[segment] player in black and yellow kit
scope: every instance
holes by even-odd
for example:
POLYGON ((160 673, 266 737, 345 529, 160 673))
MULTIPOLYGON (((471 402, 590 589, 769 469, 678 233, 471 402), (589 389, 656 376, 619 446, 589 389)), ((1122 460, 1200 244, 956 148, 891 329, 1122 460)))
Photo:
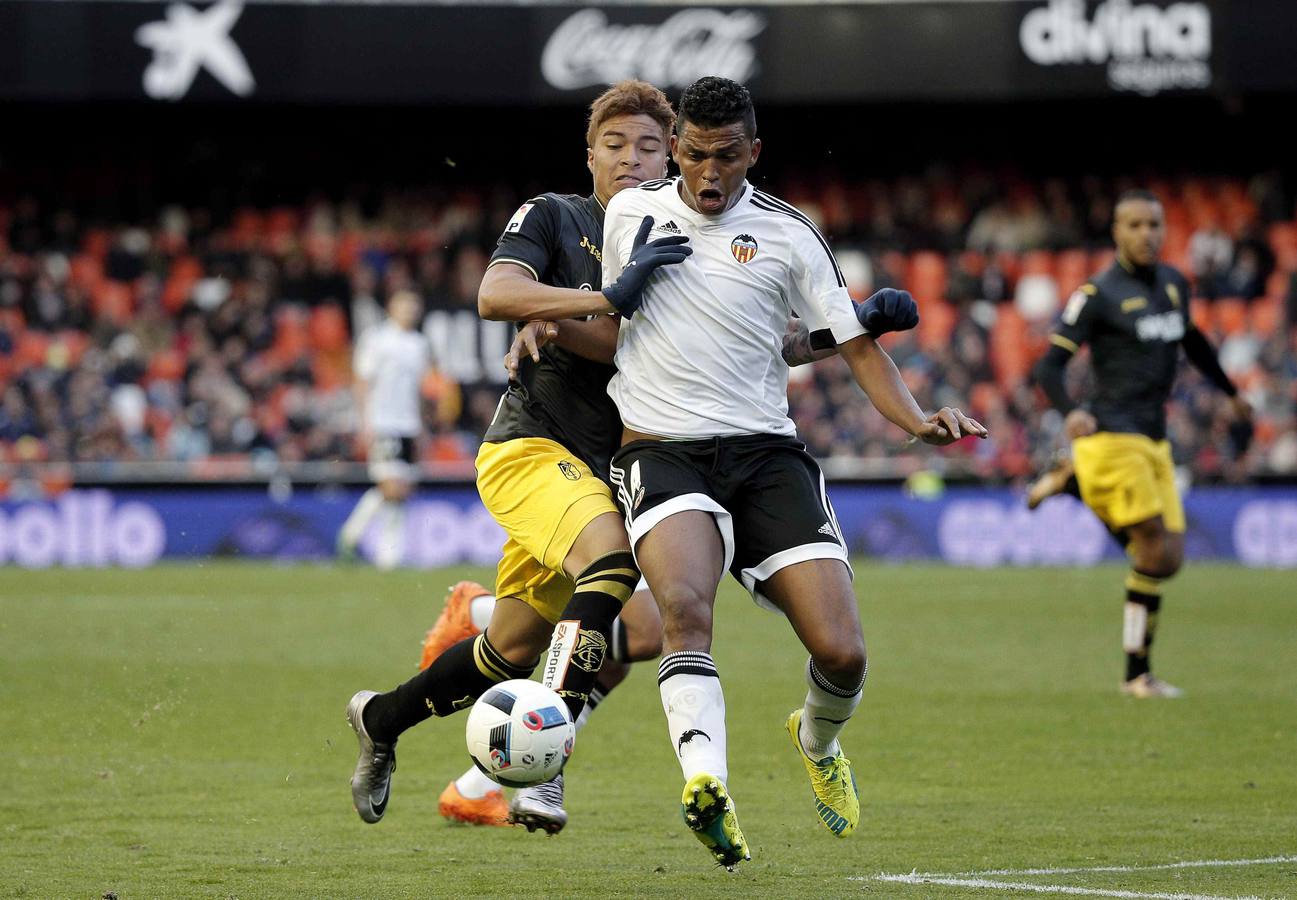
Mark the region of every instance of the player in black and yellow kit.
POLYGON ((637 264, 611 285, 600 286, 603 208, 613 192, 666 174, 667 138, 675 116, 664 94, 644 82, 626 81, 613 86, 592 104, 587 159, 596 190, 590 198, 545 193, 523 205, 508 223, 479 290, 479 312, 486 318, 519 321, 590 316, 589 322, 564 322, 560 342, 546 347, 538 363, 527 362, 503 398, 476 459, 478 489, 484 504, 509 536, 497 574, 496 601, 485 632, 452 645, 416 676, 386 694, 358 691, 347 706, 347 719, 359 737, 360 755, 352 780, 353 803, 364 822, 379 822, 387 807, 397 739, 403 731, 434 715, 445 716, 466 708, 494 682, 530 676, 546 650, 545 681, 565 698, 575 719, 582 711, 607 652, 614 620, 640 580, 622 522, 603 477, 622 426, 605 388, 614 368, 575 355, 587 339, 605 345, 617 327, 609 312, 628 314, 636 310, 644 284, 657 267, 682 262, 691 252, 681 236, 647 241, 648 221, 634 250, 637 264))
MULTIPOLYGON (((1047 353, 1034 374, 1055 408, 1065 415, 1064 429, 1071 443, 1075 482, 1081 498, 1125 547, 1133 565, 1127 577, 1123 644, 1128 663, 1121 691, 1140 698, 1181 696, 1181 690, 1151 675, 1149 655, 1161 602, 1163 581, 1177 573, 1183 561, 1185 517, 1176 485, 1170 445, 1166 438, 1165 405, 1174 382, 1181 346, 1190 362, 1231 398, 1236 415, 1248 419, 1252 412, 1220 366, 1213 348, 1189 317, 1190 284, 1179 271, 1158 261, 1164 236, 1163 209, 1155 196, 1146 191, 1129 191, 1119 196, 1114 215, 1115 263, 1081 287, 1068 301, 1047 353), (1088 409, 1076 405, 1064 387, 1064 368, 1078 348, 1089 343, 1096 387, 1088 409)), ((1068 490, 1070 472, 1066 465, 1042 478, 1029 499, 1033 506, 1048 494, 1068 490)))

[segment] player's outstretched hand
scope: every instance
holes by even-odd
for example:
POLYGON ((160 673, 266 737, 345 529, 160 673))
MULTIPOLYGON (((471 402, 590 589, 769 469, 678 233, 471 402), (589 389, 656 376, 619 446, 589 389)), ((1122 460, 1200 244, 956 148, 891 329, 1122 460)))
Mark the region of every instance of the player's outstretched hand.
POLYGON ((644 216, 633 243, 630 257, 620 276, 610 285, 603 287, 602 292, 614 308, 625 317, 632 316, 642 303, 642 292, 651 274, 660 266, 680 263, 693 253, 692 248, 688 246, 688 236, 676 235, 656 239, 650 242, 647 239, 654 222, 653 216, 644 216))
POLYGON ((1078 408, 1073 410, 1064 418, 1064 431, 1069 440, 1094 434, 1097 430, 1097 420, 1091 413, 1086 410, 1078 408))
POLYGON ((517 333, 509 350, 504 359, 504 363, 510 381, 516 381, 521 358, 525 352, 535 364, 540 362, 540 349, 558 336, 559 328, 557 323, 536 320, 526 323, 517 333))
POLYGON ((988 435, 987 429, 975 420, 966 416, 957 408, 945 407, 927 418, 914 436, 928 444, 942 446, 956 442, 965 436, 974 436, 985 439, 988 435))
POLYGON ((871 335, 876 336, 886 333, 904 331, 914 328, 920 322, 917 303, 909 292, 890 288, 885 288, 876 292, 865 301, 857 305, 855 311, 859 321, 871 335))

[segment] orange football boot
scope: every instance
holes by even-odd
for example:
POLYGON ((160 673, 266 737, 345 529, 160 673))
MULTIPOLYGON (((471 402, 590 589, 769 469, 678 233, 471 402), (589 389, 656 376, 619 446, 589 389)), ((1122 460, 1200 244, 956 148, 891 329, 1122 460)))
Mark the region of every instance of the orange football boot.
POLYGON ((473 581, 462 581, 453 586, 444 603, 444 607, 432 629, 425 636, 419 669, 425 669, 448 648, 465 639, 476 635, 480 632, 473 625, 470 613, 471 601, 477 597, 490 594, 489 590, 473 581))
POLYGON ((458 791, 456 783, 452 780, 439 797, 439 811, 442 817, 448 820, 476 825, 491 826, 510 826, 508 805, 501 790, 491 790, 484 797, 477 799, 466 798, 458 791))

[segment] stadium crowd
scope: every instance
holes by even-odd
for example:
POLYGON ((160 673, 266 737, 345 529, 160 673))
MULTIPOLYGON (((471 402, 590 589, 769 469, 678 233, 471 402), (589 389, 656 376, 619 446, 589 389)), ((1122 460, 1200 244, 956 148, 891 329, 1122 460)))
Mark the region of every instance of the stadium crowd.
MULTIPOLYGON (((383 298, 403 287, 421 296, 437 368, 423 383, 427 432, 423 460, 467 471, 505 380, 501 361, 512 334, 507 324, 483 322, 476 315, 476 290, 494 241, 519 199, 498 189, 471 192, 417 191, 391 194, 375 207, 345 202, 260 210, 245 207, 218 221, 209 210, 167 207, 145 222, 102 223, 25 200, 0 206, 0 463, 242 460, 265 468, 298 461, 360 458, 351 383, 353 337, 381 319, 383 298)), ((853 294, 862 299, 879 286, 905 286, 921 301, 919 329, 885 341, 922 406, 961 405, 991 428, 991 440, 958 444, 937 456, 937 466, 982 477, 1020 479, 1045 464, 1060 445, 1060 423, 1030 383, 1029 374, 1063 301, 1087 276, 1110 261, 1111 198, 1126 184, 1105 180, 1024 179, 986 172, 933 172, 921 177, 855 182, 834 177, 781 185, 778 192, 816 218, 834 243, 853 294)), ((1290 188, 1275 174, 1250 178, 1182 179, 1150 185, 1164 200, 1167 218, 1166 258, 1195 279, 1194 316, 1220 349, 1222 363, 1257 409, 1255 438, 1247 452, 1221 398, 1188 368, 1177 385, 1169 420, 1177 457, 1199 479, 1237 480, 1254 474, 1297 474, 1297 216, 1290 188)), ((933 463, 933 453, 901 450, 896 432, 860 397, 843 365, 832 359, 794 373, 790 405, 804 440, 833 472, 854 472, 852 460, 888 460, 876 471, 899 475, 933 463)))

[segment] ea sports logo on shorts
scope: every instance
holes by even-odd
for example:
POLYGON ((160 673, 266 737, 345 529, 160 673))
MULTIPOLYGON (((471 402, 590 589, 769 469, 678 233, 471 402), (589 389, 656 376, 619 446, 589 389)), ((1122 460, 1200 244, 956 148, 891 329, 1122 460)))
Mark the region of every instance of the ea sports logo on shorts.
POLYGON ((753 236, 746 234, 740 234, 731 242, 731 251, 735 259, 741 264, 745 264, 754 258, 758 251, 758 242, 753 236))

